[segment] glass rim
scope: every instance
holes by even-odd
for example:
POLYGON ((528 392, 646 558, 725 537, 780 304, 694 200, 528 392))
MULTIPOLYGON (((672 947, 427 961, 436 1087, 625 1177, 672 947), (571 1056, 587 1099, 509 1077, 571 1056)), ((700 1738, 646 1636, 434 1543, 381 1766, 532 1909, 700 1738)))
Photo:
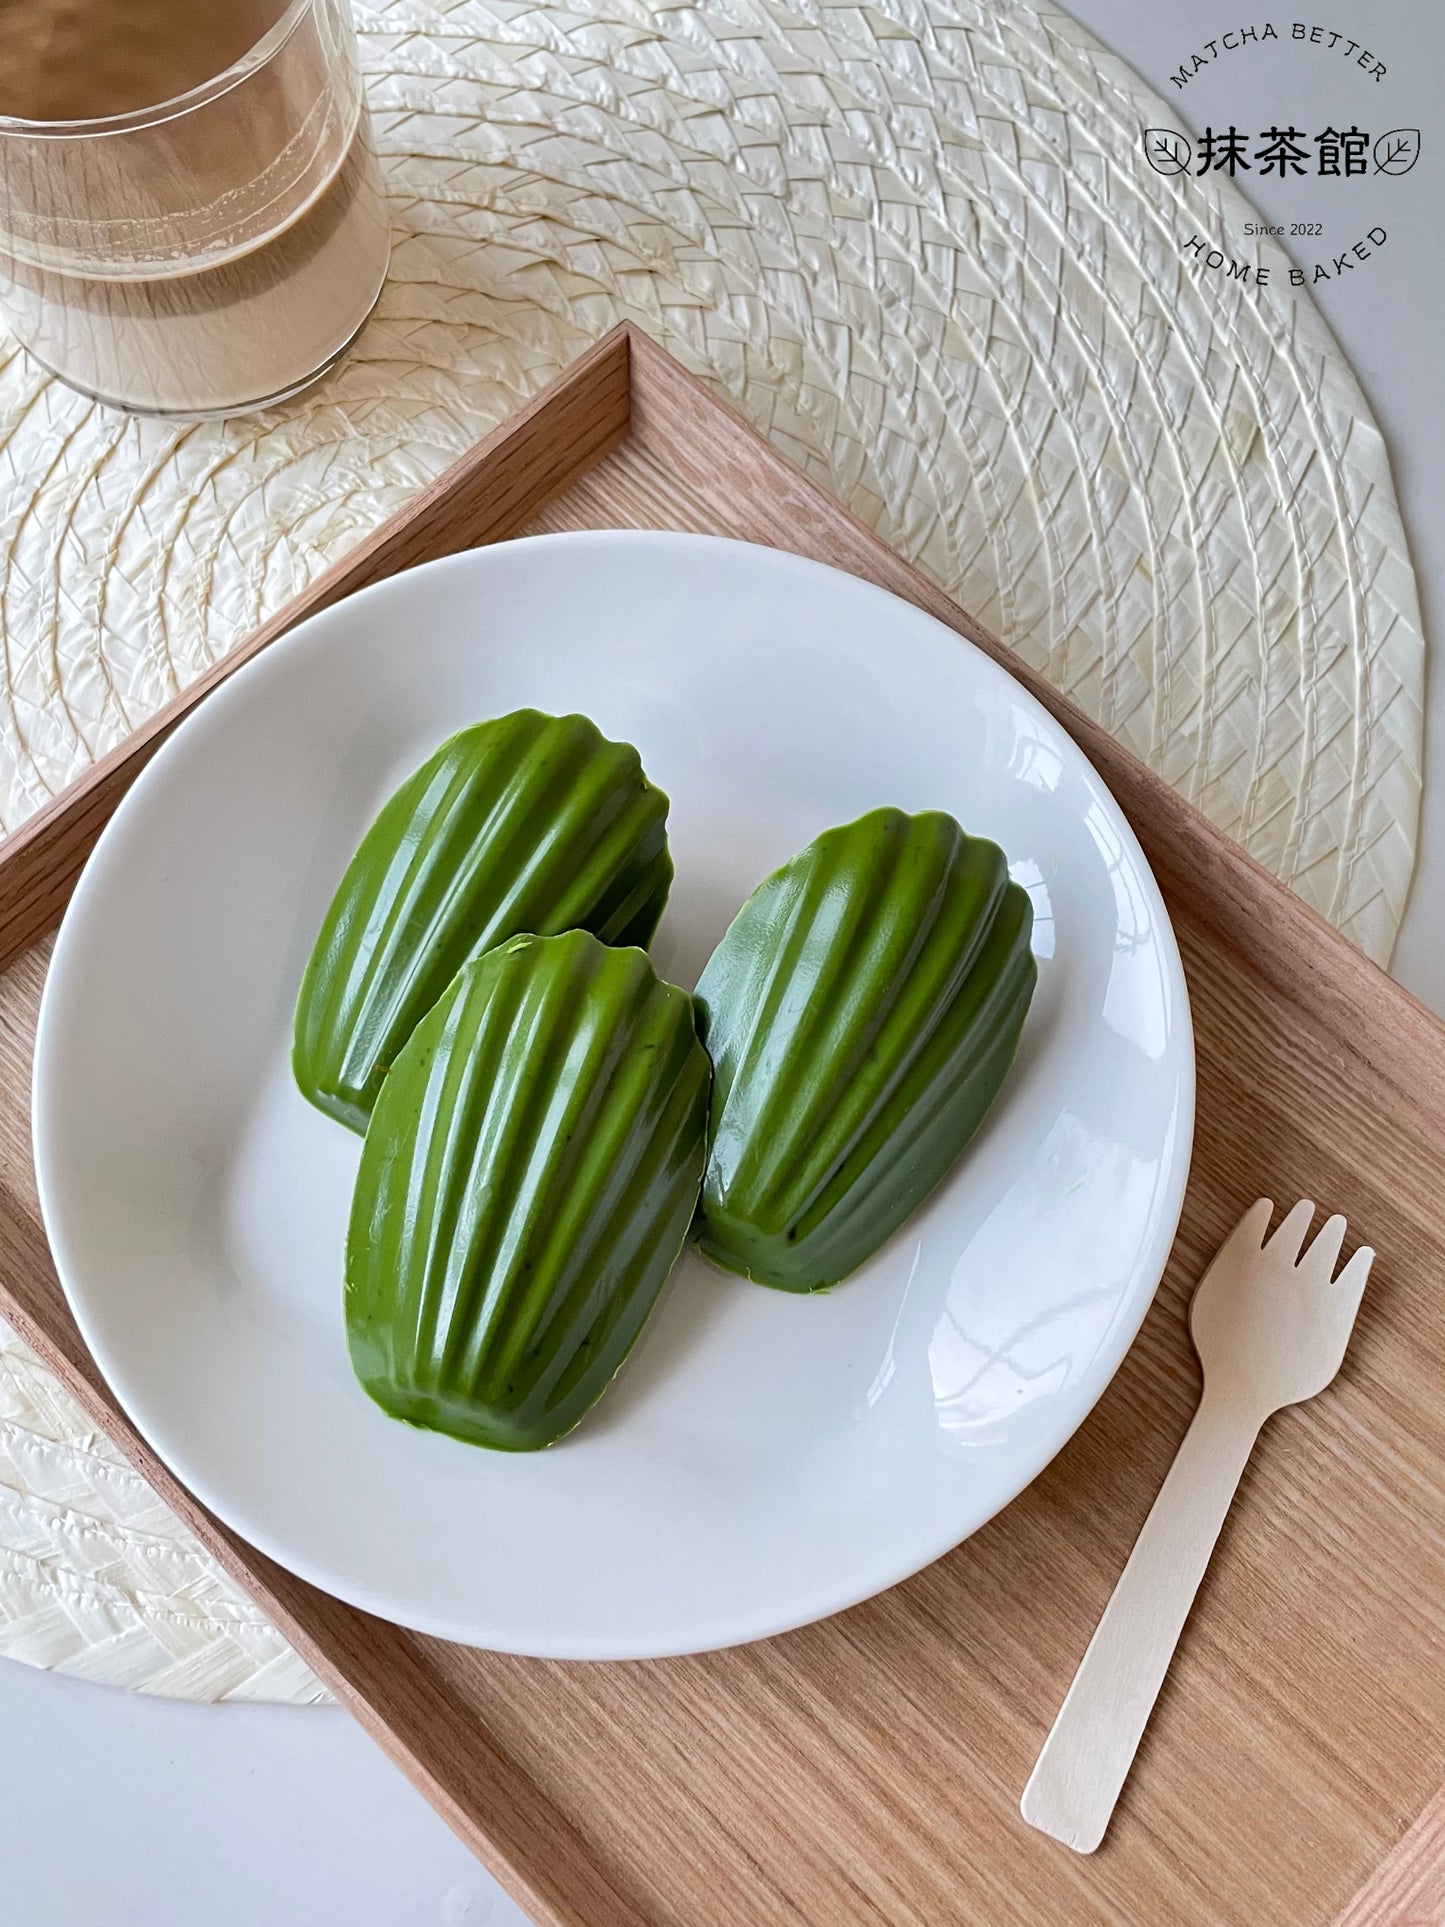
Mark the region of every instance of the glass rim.
POLYGON ((284 11, 263 36, 235 61, 218 74, 171 98, 117 115, 62 120, 38 119, 0 114, 0 137, 21 135, 28 138, 59 139, 96 138, 153 128, 197 109, 224 95, 269 61, 292 36, 305 16, 314 10, 318 0, 290 0, 284 11))

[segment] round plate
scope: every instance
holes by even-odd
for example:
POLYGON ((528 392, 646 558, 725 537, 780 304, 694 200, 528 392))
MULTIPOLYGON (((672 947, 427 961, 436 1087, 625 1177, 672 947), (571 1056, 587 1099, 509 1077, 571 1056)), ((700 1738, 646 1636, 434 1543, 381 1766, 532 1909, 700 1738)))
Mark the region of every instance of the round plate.
POLYGON ((696 536, 591 532, 526 540, 448 558, 377 585, 306 621, 210 695, 146 768, 115 814, 73 895, 46 982, 35 1060, 34 1146, 45 1224, 80 1328, 131 1420, 206 1505, 276 1561, 365 1609, 427 1632, 507 1651, 563 1657, 651 1657, 753 1639, 832 1613, 910 1574, 975 1530, 1037 1474, 1090 1411, 1132 1341, 1162 1273, 1183 1197, 1193 1125, 1193 1042, 1178 951, 1152 875, 1117 806, 1074 744, 1008 673, 932 618, 864 581, 776 551, 696 536), (684 1259, 625 1371, 574 1435, 542 1454, 497 1455, 389 1421, 351 1375, 341 1316, 344 1235, 360 1140, 304 1103, 288 1073, 292 1005, 322 913, 362 833, 393 786, 455 728, 522 706, 581 711, 638 749, 668 795, 677 881, 653 951, 661 973, 688 987, 755 883, 816 834, 877 805, 942 809, 1002 844, 1033 899, 1040 980, 1016 1065, 970 1151, 929 1203, 860 1273, 826 1296, 778 1294, 684 1259))

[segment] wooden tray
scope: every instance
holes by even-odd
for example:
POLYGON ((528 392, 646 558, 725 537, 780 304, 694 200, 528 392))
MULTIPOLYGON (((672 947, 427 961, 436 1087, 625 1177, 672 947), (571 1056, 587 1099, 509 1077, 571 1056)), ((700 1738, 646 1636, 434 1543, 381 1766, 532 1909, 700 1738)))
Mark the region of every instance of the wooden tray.
POLYGON ((536 1920, 568 1927, 1011 1923, 1241 1924, 1437 1918, 1445 1805, 1424 1810, 1445 1776, 1445 1236, 1439 1163, 1445 1140, 1445 1030, 644 338, 626 328, 601 341, 550 389, 14 837, 0 857, 0 1307, 536 1920), (1001 657, 1075 734, 1129 813, 1168 899, 1186 962, 1198 1034, 1200 1102, 1194 1173, 1170 1270, 1141 1336, 1098 1410, 1042 1478, 990 1526, 915 1580, 830 1622, 746 1649, 667 1663, 583 1665, 498 1658, 405 1633, 335 1602, 271 1564, 207 1515, 159 1464, 115 1409, 67 1314, 38 1217, 30 1155, 29 1058, 50 930, 104 821, 159 738, 214 684, 299 617, 407 564, 523 531, 602 525, 697 529, 783 545, 884 583, 1001 657), (1236 1214, 1260 1192, 1339 1208, 1380 1253, 1356 1337, 1337 1387, 1268 1426, 1104 1850, 1085 1861, 1028 1830, 1017 1817, 1018 1792, 1193 1407, 1198 1382, 1181 1312, 1186 1292, 1236 1214))

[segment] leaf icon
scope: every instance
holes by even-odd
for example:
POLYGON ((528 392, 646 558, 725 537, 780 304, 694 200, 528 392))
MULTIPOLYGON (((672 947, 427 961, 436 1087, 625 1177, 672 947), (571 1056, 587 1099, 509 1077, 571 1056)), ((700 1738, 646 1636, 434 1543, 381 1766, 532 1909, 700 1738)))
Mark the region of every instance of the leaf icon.
POLYGON ((1162 175, 1176 175, 1188 170, 1193 158, 1192 145, 1188 138, 1171 128, 1146 128, 1143 135, 1146 158, 1151 166, 1162 175))
POLYGON ((1398 128, 1379 137, 1374 144, 1373 153, 1376 163, 1376 172, 1401 176, 1411 170, 1420 155, 1420 131, 1415 128, 1398 128))

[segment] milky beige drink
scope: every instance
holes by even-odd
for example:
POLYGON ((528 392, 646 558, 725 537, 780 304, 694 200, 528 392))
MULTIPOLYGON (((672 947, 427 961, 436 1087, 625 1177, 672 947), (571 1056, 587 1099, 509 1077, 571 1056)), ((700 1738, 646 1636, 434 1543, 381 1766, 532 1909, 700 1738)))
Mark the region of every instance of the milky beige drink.
POLYGON ((189 415, 232 412, 292 393, 330 365, 366 320, 386 272, 389 233, 344 0, 132 0, 0 0, 0 167, 0 295, 9 321, 39 359, 84 392, 140 411, 189 415))

